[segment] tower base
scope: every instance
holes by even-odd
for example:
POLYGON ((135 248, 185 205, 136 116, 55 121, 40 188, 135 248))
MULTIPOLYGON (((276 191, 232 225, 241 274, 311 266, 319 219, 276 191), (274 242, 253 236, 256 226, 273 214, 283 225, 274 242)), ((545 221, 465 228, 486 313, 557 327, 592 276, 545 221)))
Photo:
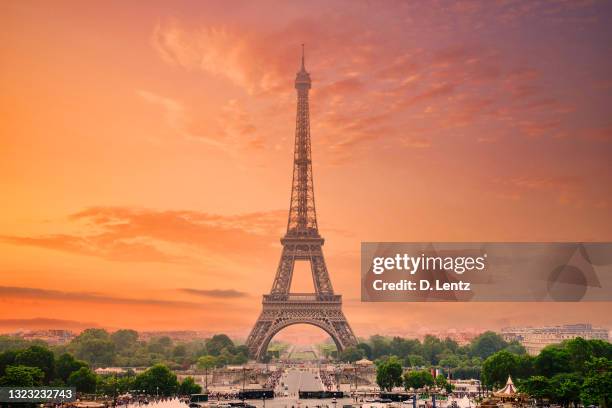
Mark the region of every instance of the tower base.
POLYGON ((344 315, 341 308, 341 295, 329 295, 323 296, 315 294, 288 294, 286 295, 263 295, 263 309, 247 340, 246 344, 252 357, 260 362, 265 356, 269 343, 276 334, 285 327, 296 324, 308 324, 316 326, 328 333, 333 340, 339 352, 350 346, 357 345, 357 340, 344 315))

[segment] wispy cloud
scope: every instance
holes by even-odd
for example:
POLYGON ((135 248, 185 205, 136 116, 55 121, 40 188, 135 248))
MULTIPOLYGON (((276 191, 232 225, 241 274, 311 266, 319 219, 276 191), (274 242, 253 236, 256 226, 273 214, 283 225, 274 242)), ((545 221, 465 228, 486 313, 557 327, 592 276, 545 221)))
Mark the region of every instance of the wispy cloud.
MULTIPOLYGON (((263 147, 267 145, 262 135, 270 131, 269 123, 257 119, 266 107, 277 106, 278 100, 284 101, 283 115, 290 115, 294 108, 290 84, 297 67, 299 42, 309 42, 307 65, 312 70, 314 83, 312 101, 313 133, 324 150, 321 158, 331 163, 341 163, 355 155, 365 155, 364 147, 382 139, 400 148, 425 147, 424 143, 405 143, 412 136, 405 131, 408 123, 418 122, 422 131, 418 138, 429 141, 428 147, 441 145, 439 128, 475 127, 486 121, 499 129, 516 130, 527 136, 558 136, 558 119, 573 109, 571 101, 558 99, 542 81, 538 68, 526 65, 524 61, 514 61, 506 48, 482 41, 461 38, 421 49, 400 38, 419 38, 432 27, 454 29, 445 12, 436 6, 424 8, 417 4, 406 4, 394 10, 393 16, 385 16, 385 24, 372 31, 367 31, 372 22, 367 6, 357 7, 353 13, 339 15, 334 9, 316 19, 306 16, 271 25, 265 29, 253 30, 243 26, 208 22, 199 24, 176 18, 162 20, 154 27, 151 42, 163 61, 190 71, 198 71, 228 81, 257 101, 256 107, 246 105, 238 98, 229 101, 219 114, 223 121, 222 134, 242 140, 251 147, 263 147), (415 22, 413 16, 425 13, 427 18, 415 22)), ((455 4, 451 7, 462 15, 463 29, 481 30, 479 21, 486 16, 505 24, 534 15, 561 15, 567 10, 560 4, 549 12, 540 5, 526 8, 513 2, 499 6, 475 1, 472 6, 455 4)), ((475 144, 485 139, 481 134, 472 138, 475 144)), ((497 140, 487 135, 487 141, 497 140)))
POLYGON ((494 185, 493 190, 499 198, 515 200, 519 200, 527 198, 533 198, 534 195, 543 195, 551 197, 556 197, 556 201, 561 204, 577 204, 579 202, 593 206, 597 203, 589 202, 590 200, 585 192, 585 187, 584 180, 578 177, 572 176, 572 177, 556 175, 522 175, 513 177, 501 178, 497 178, 493 181, 494 185))
POLYGON ((99 324, 92 322, 85 322, 72 320, 37 317, 36 318, 16 319, 0 319, 0 328, 7 330, 33 329, 50 328, 54 329, 77 330, 88 328, 100 327, 99 324))
POLYGON ((184 288, 180 288, 179 291, 193 295, 198 296, 214 298, 223 298, 230 299, 246 297, 249 295, 245 292, 239 291, 232 289, 204 289, 184 288))
POLYGON ((62 234, 49 234, 51 235, 29 237, 25 236, 0 236, 0 242, 22 246, 30 246, 67 252, 90 256, 97 256, 111 261, 134 262, 152 262, 173 263, 185 261, 184 257, 163 252, 150 242, 136 242, 139 238, 134 236, 130 237, 106 234, 100 234, 81 236, 62 234))
POLYGON ((203 305, 195 302, 178 301, 158 299, 144 299, 134 298, 116 297, 94 292, 70 292, 47 289, 27 287, 0 286, 0 294, 3 298, 30 299, 58 301, 63 302, 68 301, 104 304, 125 305, 132 305, 153 306, 179 308, 191 308, 203 305))
POLYGON ((69 221, 82 224, 85 232, 81 235, 58 234, 41 236, 0 236, 0 242, 23 246, 31 246, 102 258, 113 261, 179 263, 188 261, 189 257, 181 247, 187 246, 193 251, 213 252, 218 255, 232 256, 234 252, 232 243, 240 242, 242 254, 254 253, 268 248, 271 241, 277 237, 282 229, 285 211, 260 212, 227 216, 191 211, 161 211, 123 207, 94 207, 74 214, 69 217, 69 221))
POLYGON ((266 54, 258 53, 254 42, 263 38, 225 26, 204 26, 189 31, 178 19, 169 19, 156 25, 153 31, 151 42, 154 48, 166 62, 191 70, 202 70, 216 76, 226 78, 236 85, 242 87, 251 93, 268 91, 280 87, 280 77, 276 71, 277 66, 271 64, 264 70, 266 58, 269 62, 270 50, 266 54))
MULTIPOLYGON (((150 91, 140 90, 136 93, 149 103, 160 107, 163 113, 166 124, 169 128, 179 136, 187 140, 200 142, 210 146, 221 150, 225 152, 229 152, 229 146, 222 139, 222 135, 215 135, 218 137, 213 137, 196 133, 191 130, 192 124, 192 119, 183 103, 175 99, 159 95, 150 91)), ((213 132, 212 128, 209 128, 204 131, 213 132)))

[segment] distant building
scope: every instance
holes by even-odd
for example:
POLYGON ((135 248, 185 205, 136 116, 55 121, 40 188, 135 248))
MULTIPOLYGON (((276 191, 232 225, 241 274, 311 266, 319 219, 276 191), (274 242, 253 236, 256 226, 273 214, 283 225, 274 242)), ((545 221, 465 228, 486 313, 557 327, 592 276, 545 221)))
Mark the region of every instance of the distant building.
POLYGON ((165 337, 169 337, 172 341, 179 342, 188 342, 194 340, 203 339, 211 335, 209 333, 194 331, 184 330, 182 331, 147 331, 139 332, 139 339, 144 341, 148 341, 154 338, 165 337))
POLYGON ((9 334, 11 335, 26 340, 30 341, 34 340, 38 340, 43 341, 50 345, 58 345, 65 344, 69 342, 76 336, 73 332, 68 330, 54 329, 48 329, 44 330, 34 330, 20 331, 9 334))
POLYGON ((460 398, 467 397, 474 397, 478 395, 483 391, 481 387, 480 381, 475 379, 467 380, 452 380, 448 381, 454 386, 453 392, 456 396, 460 398))
POLYGON ((517 341, 522 344, 530 355, 536 355, 546 346, 552 344, 557 344, 569 339, 580 337, 586 339, 597 339, 609 341, 609 334, 608 329, 595 327, 590 324, 572 324, 568 325, 535 327, 513 327, 503 328, 500 332, 505 341, 517 341))
POLYGON ((116 374, 118 375, 126 373, 127 371, 126 369, 119 367, 107 367, 105 368, 99 368, 95 369, 95 373, 101 375, 116 374))
POLYGON ((444 330, 434 330, 429 328, 424 330, 421 330, 417 333, 409 333, 399 334, 405 337, 413 337, 418 339, 422 341, 426 335, 432 335, 441 339, 449 338, 457 342, 460 346, 464 346, 470 343, 474 339, 480 335, 483 331, 479 329, 474 329, 460 330, 451 328, 444 330))
POLYGON ((477 332, 458 332, 454 334, 451 334, 447 337, 449 337, 457 342, 460 346, 464 346, 467 345, 473 340, 481 333, 477 332))

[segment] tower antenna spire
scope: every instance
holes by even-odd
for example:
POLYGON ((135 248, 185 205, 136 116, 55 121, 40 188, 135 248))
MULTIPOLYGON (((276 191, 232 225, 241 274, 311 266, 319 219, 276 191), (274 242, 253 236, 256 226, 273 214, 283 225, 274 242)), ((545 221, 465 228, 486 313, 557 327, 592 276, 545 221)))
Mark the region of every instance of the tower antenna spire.
POLYGON ((302 49, 302 53, 301 66, 302 70, 305 70, 304 52, 304 43, 301 44, 302 49))

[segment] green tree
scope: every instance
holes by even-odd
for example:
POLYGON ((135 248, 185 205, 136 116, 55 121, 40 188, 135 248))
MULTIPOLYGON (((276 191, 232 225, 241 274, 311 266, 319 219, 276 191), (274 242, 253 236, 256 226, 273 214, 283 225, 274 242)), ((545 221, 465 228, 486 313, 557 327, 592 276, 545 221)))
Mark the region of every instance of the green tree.
POLYGON ((471 357, 476 356, 482 358, 483 360, 497 352, 502 350, 508 346, 508 343, 504 341, 501 336, 491 331, 488 331, 483 333, 474 339, 471 343, 469 352, 471 357))
POLYGON ((434 379, 432 375, 429 371, 425 370, 418 371, 409 371, 405 373, 403 378, 404 388, 407 390, 411 388, 415 390, 423 388, 427 386, 432 387, 434 384, 434 379))
POLYGON ((443 389, 445 389, 448 383, 447 382, 446 377, 442 374, 438 374, 438 375, 435 379, 435 384, 438 388, 443 389))
POLYGON ((580 395, 584 405, 598 405, 603 408, 610 407, 612 403, 612 360, 605 358, 594 358, 585 364, 587 373, 582 386, 580 395))
POLYGON ((461 359, 456 355, 451 354, 446 356, 445 356, 439 361, 439 365, 442 367, 447 367, 451 368, 458 367, 461 363, 461 359))
POLYGON ((162 336, 160 337, 156 337, 150 340, 147 346, 148 352, 158 354, 162 356, 168 356, 171 354, 172 346, 172 340, 167 336, 162 336))
POLYGON ((187 354, 187 350, 185 345, 184 344, 180 344, 175 346, 172 352, 172 355, 175 357, 185 357, 187 354))
POLYGON ((89 339, 101 339, 106 340, 110 339, 110 335, 105 329, 93 328, 89 328, 84 330, 77 336, 72 340, 77 342, 89 339))
POLYGON ((55 364, 56 368, 56 376, 60 379, 65 383, 66 383, 70 375, 71 374, 76 371, 83 367, 87 367, 87 363, 83 361, 75 359, 72 355, 68 353, 63 353, 57 360, 55 364))
POLYGON ((526 354, 526 350, 524 346, 518 342, 514 341, 510 343, 505 348, 505 350, 518 355, 524 355, 526 354))
POLYGON ((426 365, 427 363, 423 356, 422 356, 418 354, 411 354, 406 357, 404 361, 406 366, 415 367, 422 367, 426 365))
POLYGON ((476 356, 469 358, 469 364, 471 364, 473 366, 481 366, 484 360, 481 358, 477 356, 476 356))
POLYGON ((247 363, 248 361, 248 357, 242 353, 237 353, 239 354, 235 354, 231 360, 231 363, 235 365, 242 365, 247 363))
POLYGON ((370 337, 370 343, 372 351, 372 359, 380 358, 381 357, 390 355, 390 348, 388 339, 382 336, 378 335, 374 335, 370 337))
MULTIPOLYGON (((249 350, 247 346, 243 344, 242 345, 236 346, 235 349, 235 353, 238 354, 243 354, 246 356, 250 355, 249 354, 249 350)), ((334 347, 336 346, 331 346, 334 347)))
POLYGON ((365 358, 372 359, 372 349, 369 344, 361 342, 362 343, 357 344, 356 348, 363 350, 365 358))
POLYGON ((342 361, 352 363, 361 359, 364 357, 364 352, 361 348, 353 347, 355 346, 350 346, 346 348, 340 353, 339 359, 342 361))
POLYGON ((201 356, 197 361, 197 367, 200 369, 209 369, 214 368, 217 364, 217 360, 214 356, 208 355, 204 355, 206 356, 201 356))
POLYGON ((566 349, 569 355, 569 359, 571 371, 580 372, 584 373, 585 367, 586 362, 592 357, 593 353, 593 349, 590 342, 580 337, 568 340, 563 343, 564 348, 566 349))
POLYGON ((517 355, 517 370, 514 375, 518 378, 527 378, 535 374, 534 367, 534 357, 527 354, 517 355))
POLYGON ((220 355, 223 349, 227 349, 228 352, 232 352, 234 348, 234 344, 228 336, 224 334, 218 334, 209 339, 206 343, 206 347, 207 353, 211 355, 216 356, 220 355))
POLYGON ((550 380, 543 376, 532 376, 527 379, 519 382, 518 385, 518 389, 522 392, 541 402, 543 398, 551 398, 551 387, 550 380))
POLYGON ((443 341, 443 344, 445 348, 454 354, 458 353, 460 351, 460 347, 458 343, 450 337, 446 337, 443 341))
POLYGON ((97 392, 100 393, 112 396, 120 395, 134 389, 134 378, 129 375, 123 375, 119 376, 113 375, 106 375, 102 376, 97 376, 97 392))
POLYGON ((376 377, 376 381, 380 388, 383 390, 391 391, 393 387, 402 385, 402 366, 399 360, 396 356, 392 356, 381 362, 380 361, 377 367, 376 377))
POLYGON ((115 356, 113 343, 109 340, 94 339, 90 339, 79 344, 76 354, 79 358, 87 361, 93 365, 98 366, 108 366, 113 364, 114 358, 115 356))
POLYGON ((115 348, 118 352, 129 351, 137 346, 139 335, 135 330, 127 329, 122 329, 116 331, 110 336, 111 340, 115 346, 115 348))
POLYGON ((482 380, 486 386, 499 388, 504 384, 509 376, 515 377, 518 370, 519 364, 518 356, 515 355, 505 350, 501 350, 486 358, 482 366, 482 380))
POLYGON ((37 345, 45 347, 47 346, 44 341, 38 340, 28 341, 16 336, 12 336, 0 335, 0 352, 4 352, 10 350, 21 350, 33 345, 37 345))
POLYGON ((481 370, 480 366, 461 366, 452 370, 452 375, 454 379, 480 379, 481 374, 481 370))
POLYGON ((15 360, 17 353, 15 350, 7 350, 1 353, 0 354, 0 377, 4 375, 6 367, 8 366, 15 365, 15 360))
POLYGON ((446 392, 450 394, 455 388, 455 385, 450 383, 451 382, 447 382, 444 387, 446 392))
POLYGON ((612 343, 605 341, 597 339, 593 339, 588 341, 591 347, 593 353, 593 357, 600 358, 605 358, 612 361, 612 343))
POLYGON ((75 387, 78 392, 89 393, 95 392, 97 380, 96 374, 88 367, 82 367, 76 371, 72 372, 68 378, 67 383, 69 385, 75 387))
POLYGON ((48 384, 54 375, 55 367, 55 360, 53 352, 45 347, 34 345, 18 352, 15 357, 15 364, 25 366, 36 367, 42 370, 44 374, 44 383, 48 384))
POLYGON ((612 403, 612 372, 608 372, 606 373, 601 373, 594 375, 587 376, 582 386, 580 396, 585 406, 592 405, 598 405, 603 408, 609 407, 612 403))
POLYGON ((423 341, 422 346, 422 354, 425 359, 433 365, 437 365, 442 354, 445 350, 445 346, 443 342, 438 338, 434 336, 430 335, 426 335, 423 341))
POLYGON ((0 385, 5 386, 16 386, 25 387, 38 386, 42 385, 45 375, 45 373, 39 368, 19 365, 17 366, 7 366, 4 374, 0 379, 0 385))
POLYGON ((550 381, 551 394, 554 401, 566 407, 572 402, 576 407, 580 401, 580 393, 583 380, 578 373, 562 373, 554 376, 550 381))
POLYGON ((568 350, 559 345, 548 345, 536 356, 534 363, 534 367, 537 374, 550 378, 559 373, 568 372, 572 370, 571 357, 568 350))
POLYGON ((200 393, 202 391, 202 387, 196 383, 193 377, 189 376, 184 378, 184 380, 180 383, 179 387, 179 391, 178 391, 180 395, 187 395, 200 393))
POLYGON ((176 375, 166 366, 162 364, 156 364, 137 376, 135 380, 135 388, 144 390, 149 394, 153 395, 158 394, 168 396, 177 393, 178 383, 176 375))
POLYGON ((417 354, 421 352, 421 346, 420 342, 416 339, 406 339, 399 337, 394 337, 391 341, 389 345, 390 350, 390 354, 403 358, 410 354, 417 354))
POLYGON ((107 330, 90 328, 85 330, 71 342, 69 348, 77 358, 84 360, 95 366, 108 366, 113 363, 115 356, 115 347, 107 330))
POLYGON ((222 367, 227 365, 230 364, 231 360, 232 360, 232 356, 227 349, 224 348, 221 353, 217 357, 217 363, 219 367, 222 367))

